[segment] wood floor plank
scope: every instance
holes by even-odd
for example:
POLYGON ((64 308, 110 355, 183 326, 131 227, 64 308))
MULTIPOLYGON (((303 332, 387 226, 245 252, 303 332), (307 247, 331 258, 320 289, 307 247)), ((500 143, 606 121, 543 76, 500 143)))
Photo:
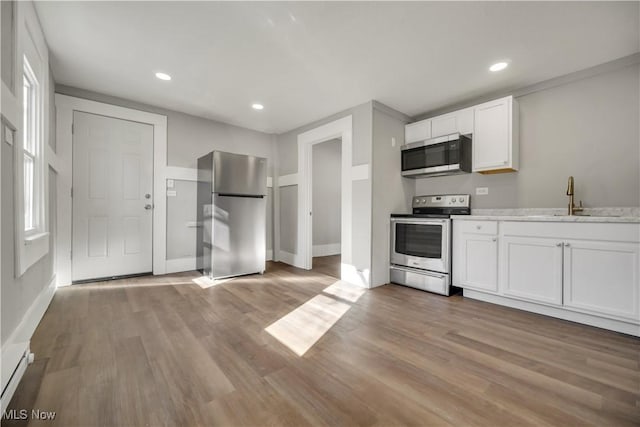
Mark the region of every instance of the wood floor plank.
MULTIPOLYGON (((458 426, 533 425, 640 426, 640 340, 634 337, 455 296, 449 298, 390 284, 361 294, 334 292, 340 257, 314 259, 315 270, 306 271, 278 263, 268 263, 266 274, 242 277, 205 289, 192 282, 201 275, 193 272, 91 283, 59 289, 30 343, 37 362, 29 367, 8 408, 56 411, 55 421, 3 421, 3 425, 119 426, 123 425, 178 426, 290 426, 319 425, 388 426, 403 425, 458 426), (300 357, 264 329, 318 296, 348 306, 343 315, 300 357)), ((300 316, 292 331, 306 326, 305 316, 300 316)), ((314 316, 331 316, 317 309, 314 316)))

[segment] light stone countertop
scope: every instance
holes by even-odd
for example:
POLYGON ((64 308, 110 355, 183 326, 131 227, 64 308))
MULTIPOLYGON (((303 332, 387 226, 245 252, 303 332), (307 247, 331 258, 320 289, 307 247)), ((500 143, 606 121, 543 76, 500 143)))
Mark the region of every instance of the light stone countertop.
POLYGON ((472 209, 471 215, 452 215, 451 218, 458 220, 491 220, 514 221, 560 222, 617 223, 640 223, 640 208, 632 207, 626 207, 622 208, 585 208, 584 212, 568 217, 566 208, 534 208, 512 209, 472 209))

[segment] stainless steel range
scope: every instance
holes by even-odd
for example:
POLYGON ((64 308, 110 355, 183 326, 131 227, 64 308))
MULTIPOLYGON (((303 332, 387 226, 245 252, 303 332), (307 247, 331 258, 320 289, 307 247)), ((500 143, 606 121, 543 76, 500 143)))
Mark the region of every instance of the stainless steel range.
POLYGON ((470 214, 470 195, 429 195, 414 197, 412 204, 413 214, 391 214, 391 257, 390 274, 391 282, 449 296, 452 290, 451 283, 451 256, 452 226, 451 215, 463 215, 470 214))

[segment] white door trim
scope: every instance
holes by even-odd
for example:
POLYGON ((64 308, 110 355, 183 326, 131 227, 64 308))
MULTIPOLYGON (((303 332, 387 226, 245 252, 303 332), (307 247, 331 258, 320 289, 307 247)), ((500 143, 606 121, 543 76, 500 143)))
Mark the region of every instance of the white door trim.
POLYGON ((71 269, 72 229, 72 201, 71 197, 72 177, 72 137, 73 111, 79 111, 149 124, 154 127, 153 138, 154 153, 153 166, 154 193, 153 232, 153 273, 157 275, 166 273, 166 201, 167 149, 167 117, 161 115, 60 94, 55 94, 56 113, 56 149, 58 161, 57 197, 58 195, 57 212, 58 240, 57 245, 57 286, 69 285, 72 281, 71 269))
MULTIPOLYGON (((308 270, 312 268, 312 223, 311 219, 312 195, 312 178, 311 174, 312 166, 312 146, 336 138, 341 138, 341 186, 341 252, 344 257, 351 257, 352 237, 351 228, 352 218, 352 115, 345 117, 313 129, 298 135, 298 228, 297 241, 298 253, 294 265, 308 270)), ((351 261, 342 259, 342 263, 351 261)))

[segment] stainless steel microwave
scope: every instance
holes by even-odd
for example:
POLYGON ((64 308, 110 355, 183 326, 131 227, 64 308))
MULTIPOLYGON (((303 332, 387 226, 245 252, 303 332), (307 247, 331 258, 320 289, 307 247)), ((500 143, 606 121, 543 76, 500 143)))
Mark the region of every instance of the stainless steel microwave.
POLYGON ((428 176, 437 176, 471 172, 472 164, 472 141, 470 137, 466 135, 461 135, 457 133, 427 140, 408 144, 402 147, 401 156, 401 164, 402 176, 413 178, 428 176))

